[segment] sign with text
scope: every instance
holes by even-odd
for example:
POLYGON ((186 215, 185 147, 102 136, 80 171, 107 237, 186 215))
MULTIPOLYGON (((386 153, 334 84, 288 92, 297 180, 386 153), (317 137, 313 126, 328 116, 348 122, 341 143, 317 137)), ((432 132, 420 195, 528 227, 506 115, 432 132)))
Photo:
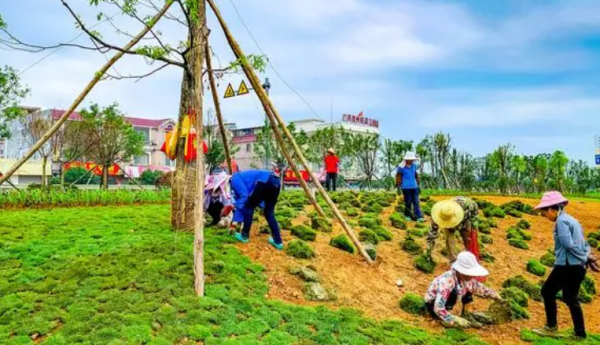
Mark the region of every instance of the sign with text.
POLYGON ((342 121, 348 123, 363 125, 375 128, 379 128, 379 121, 371 118, 365 117, 363 112, 361 112, 357 115, 344 114, 342 120, 342 121))

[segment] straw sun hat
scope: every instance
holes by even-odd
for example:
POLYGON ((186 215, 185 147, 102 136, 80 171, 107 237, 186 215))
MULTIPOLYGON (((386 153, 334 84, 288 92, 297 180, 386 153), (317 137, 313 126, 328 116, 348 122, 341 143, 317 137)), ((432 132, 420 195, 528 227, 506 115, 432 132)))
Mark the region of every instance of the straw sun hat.
POLYGON ((441 228, 446 229, 450 229, 455 227, 460 224, 464 217, 464 211, 462 207, 456 201, 452 200, 445 200, 437 203, 432 207, 431 215, 435 223, 441 228))
POLYGON ((329 148, 327 152, 335 155, 335 150, 333 148, 329 148))

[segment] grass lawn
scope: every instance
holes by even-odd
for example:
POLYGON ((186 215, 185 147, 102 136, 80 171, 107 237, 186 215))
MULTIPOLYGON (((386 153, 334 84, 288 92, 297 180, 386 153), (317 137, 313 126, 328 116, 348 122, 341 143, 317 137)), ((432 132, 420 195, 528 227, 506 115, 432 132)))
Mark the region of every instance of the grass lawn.
MULTIPOLYGON (((396 322, 378 322, 362 317, 359 311, 303 307, 265 299, 267 288, 263 268, 251 262, 230 244, 230 239, 209 229, 206 235, 207 296, 199 299, 193 294, 192 257, 192 234, 172 232, 169 225, 169 207, 164 205, 141 206, 15 211, 0 211, 0 344, 137 344, 296 344, 300 345, 321 344, 484 344, 478 340, 462 332, 452 330, 442 334, 433 334, 396 322)), ((537 344, 558 344, 545 341, 537 344)))

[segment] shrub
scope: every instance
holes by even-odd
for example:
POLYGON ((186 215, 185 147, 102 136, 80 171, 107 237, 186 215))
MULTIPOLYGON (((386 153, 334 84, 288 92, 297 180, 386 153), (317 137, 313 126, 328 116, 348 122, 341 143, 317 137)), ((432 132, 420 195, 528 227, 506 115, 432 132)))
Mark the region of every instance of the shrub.
POLYGON ((393 213, 390 218, 391 223, 394 228, 406 230, 407 226, 406 222, 403 216, 399 213, 393 213))
POLYGON ((415 238, 408 236, 402 244, 402 250, 412 255, 417 255, 422 254, 423 250, 419 244, 413 239, 415 238))
POLYGON ((526 250, 529 249, 528 244, 521 239, 511 239, 507 242, 509 242, 509 245, 514 247, 517 248, 526 250))
POLYGON ((378 204, 372 204, 370 205, 366 205, 362 207, 362 211, 372 213, 376 213, 378 214, 383 212, 383 207, 378 204))
POLYGON ((523 307, 528 307, 528 303, 529 295, 525 292, 519 288, 517 287, 512 286, 504 289, 500 292, 500 294, 504 299, 509 300, 515 301, 518 304, 523 307))
POLYGON ((523 202, 519 200, 516 200, 509 202, 502 205, 500 207, 506 211, 510 209, 512 209, 520 213, 525 213, 533 215, 535 214, 533 207, 529 205, 523 203, 523 202))
POLYGON ((292 235, 297 237, 305 241, 314 241, 316 238, 317 234, 316 232, 305 225, 295 225, 297 226, 292 227, 291 232, 292 235))
POLYGON ((494 228, 498 228, 498 224, 497 223, 496 218, 487 218, 486 220, 490 226, 490 227, 494 228))
POLYGON ((415 267, 416 268, 420 271, 424 272, 425 273, 431 273, 435 270, 436 264, 431 257, 426 254, 421 254, 415 258, 413 262, 415 267))
POLYGON ((525 230, 529 229, 531 226, 531 225, 527 220, 521 219, 517 224, 517 228, 525 230))
POLYGON ((293 240, 288 243, 286 250, 287 255, 297 258, 302 259, 307 259, 314 258, 315 254, 312 248, 305 242, 301 240, 293 240))
POLYGON ((345 235, 339 235, 331 239, 330 244, 330 245, 334 247, 353 254, 355 251, 355 249, 352 243, 349 238, 345 235))
POLYGON ((425 302, 424 298, 418 295, 410 293, 406 293, 402 298, 399 303, 400 308, 404 311, 410 314, 417 315, 421 315, 425 314, 426 310, 425 302))
POLYGON ((478 223, 478 227, 477 227, 479 231, 480 232, 484 234, 490 234, 491 232, 491 228, 490 224, 486 221, 479 221, 478 223))
POLYGON ((540 261, 535 259, 532 259, 528 261, 527 266, 527 271, 537 276, 543 277, 546 273, 546 268, 540 261))
POLYGON ((154 171, 150 170, 146 170, 141 173, 140 178, 140 182, 145 185, 156 185, 158 181, 164 174, 163 172, 158 170, 154 171))
POLYGON ((427 230, 425 229, 410 229, 409 228, 408 233, 410 236, 419 237, 419 238, 423 237, 427 234, 427 230))
POLYGON ((522 218, 522 212, 519 211, 515 209, 509 208, 510 209, 506 209, 505 212, 506 214, 516 218, 522 218))
POLYGON ((594 279, 592 278, 588 275, 586 275, 583 282, 582 281, 582 286, 591 296, 595 295, 597 291, 594 279))
POLYGON ((372 229, 379 225, 378 224, 377 219, 368 217, 363 217, 359 219, 359 225, 362 227, 370 229, 372 229))
POLYGON ((406 209, 404 204, 402 203, 400 203, 395 206, 395 210, 397 213, 404 214, 406 209))
POLYGON ((354 217, 358 216, 359 212, 354 208, 352 207, 350 207, 346 209, 346 215, 350 217, 354 217))
POLYGON ((71 184, 76 182, 80 184, 86 184, 91 177, 90 184, 100 184, 100 177, 92 173, 88 173, 88 171, 84 168, 71 168, 64 173, 64 179, 66 183, 71 184))
POLYGON ((528 311, 523 307, 513 300, 509 300, 510 305, 512 313, 512 317, 514 320, 525 319, 529 319, 530 315, 528 311))
POLYGON ((493 263, 495 262, 495 258, 491 253, 487 252, 482 252, 480 255, 481 260, 487 263, 493 263))
POLYGON ((512 278, 510 278, 503 282, 502 286, 503 288, 516 287, 522 290, 528 294, 533 300, 538 301, 542 301, 541 291, 541 287, 526 280, 523 276, 519 275, 512 278))
POLYGON ((379 239, 377 235, 374 231, 369 229, 364 229, 366 230, 362 230, 359 234, 359 240, 362 242, 370 243, 375 244, 375 245, 379 243, 379 239))
POLYGON ((292 227, 292 223, 291 218, 279 216, 276 216, 276 219, 278 223, 282 229, 291 229, 292 227))
POLYGON ((297 212, 291 208, 287 207, 284 207, 277 209, 275 212, 276 217, 295 218, 297 216, 297 212))
POLYGON ((342 202, 338 207, 339 210, 347 210, 347 209, 352 207, 352 205, 348 202, 342 202))
POLYGON ((493 244, 493 238, 489 235, 485 234, 481 234, 481 242, 485 244, 493 244))
POLYGON ((587 304, 592 302, 593 298, 593 296, 582 286, 580 289, 578 296, 578 300, 582 303, 587 304))
POLYGON ((332 232, 332 225, 330 221, 328 219, 320 217, 315 217, 311 219, 311 225, 312 229, 317 230, 328 233, 332 232))
POLYGON ((376 200, 376 203, 380 206, 385 208, 391 206, 390 202, 386 199, 384 198, 380 198, 376 200))
POLYGON ((598 241, 594 239, 588 239, 588 241, 587 241, 590 246, 590 247, 595 248, 599 247, 598 246, 598 241))
POLYGON ((427 225, 424 223, 419 223, 419 222, 415 224, 415 228, 420 229, 427 229, 427 225))
POLYGON ((530 241, 532 238, 532 236, 530 232, 524 230, 520 230, 519 232, 521 236, 521 238, 525 241, 530 241))
POLYGON ((551 252, 547 252, 547 253, 543 255, 540 259, 540 262, 544 265, 548 267, 553 267, 555 263, 556 258, 554 254, 551 252))
POLYGON ((506 238, 510 240, 511 239, 521 239, 521 235, 519 229, 513 226, 512 226, 507 229, 507 233, 506 238))
POLYGON ((373 229, 373 230, 381 242, 382 241, 391 241, 393 237, 393 234, 385 228, 381 226, 378 226, 373 229))
POLYGON ((587 237, 589 238, 587 239, 593 239, 597 241, 600 241, 600 232, 596 232, 594 233, 589 233, 587 237))
POLYGON ((488 218, 494 217, 497 218, 505 218, 506 214, 504 210, 496 206, 489 206, 483 210, 484 216, 488 218))
POLYGON ((368 247, 370 248, 365 248, 365 250, 368 255, 371 259, 372 260, 376 260, 377 256, 376 248, 372 247, 368 247))

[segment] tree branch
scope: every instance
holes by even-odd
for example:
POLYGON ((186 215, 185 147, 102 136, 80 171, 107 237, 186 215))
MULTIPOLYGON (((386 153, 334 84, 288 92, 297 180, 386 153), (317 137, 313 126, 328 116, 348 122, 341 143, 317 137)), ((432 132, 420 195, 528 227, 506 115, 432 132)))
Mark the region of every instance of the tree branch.
POLYGON ((163 57, 154 57, 148 56, 137 51, 127 50, 115 45, 109 44, 93 33, 88 29, 65 0, 60 0, 62 4, 66 7, 68 11, 75 19, 80 28, 94 41, 103 46, 112 50, 115 50, 122 53, 130 55, 136 55, 143 56, 147 57, 151 59, 160 61, 186 69, 186 65, 180 62, 170 59, 163 57))
POLYGON ((129 79, 136 79, 136 83, 137 82, 142 79, 150 76, 158 72, 166 67, 170 65, 171 64, 166 63, 161 66, 155 69, 148 73, 141 75, 133 75, 123 76, 121 75, 115 76, 107 73, 102 79, 103 80, 108 80, 112 79, 116 80, 129 79))
MULTIPOLYGON (((82 49, 87 50, 91 50, 95 51, 99 49, 97 48, 91 47, 78 44, 68 43, 64 43, 58 44, 51 46, 43 46, 25 43, 13 35, 5 29, 0 29, 0 31, 5 33, 9 38, 10 40, 0 38, 0 45, 4 45, 14 50, 25 51, 25 52, 36 53, 42 52, 42 51, 55 49, 63 47, 73 47, 82 49)), ((103 48, 104 52, 108 52, 110 50, 107 48, 103 48)))

